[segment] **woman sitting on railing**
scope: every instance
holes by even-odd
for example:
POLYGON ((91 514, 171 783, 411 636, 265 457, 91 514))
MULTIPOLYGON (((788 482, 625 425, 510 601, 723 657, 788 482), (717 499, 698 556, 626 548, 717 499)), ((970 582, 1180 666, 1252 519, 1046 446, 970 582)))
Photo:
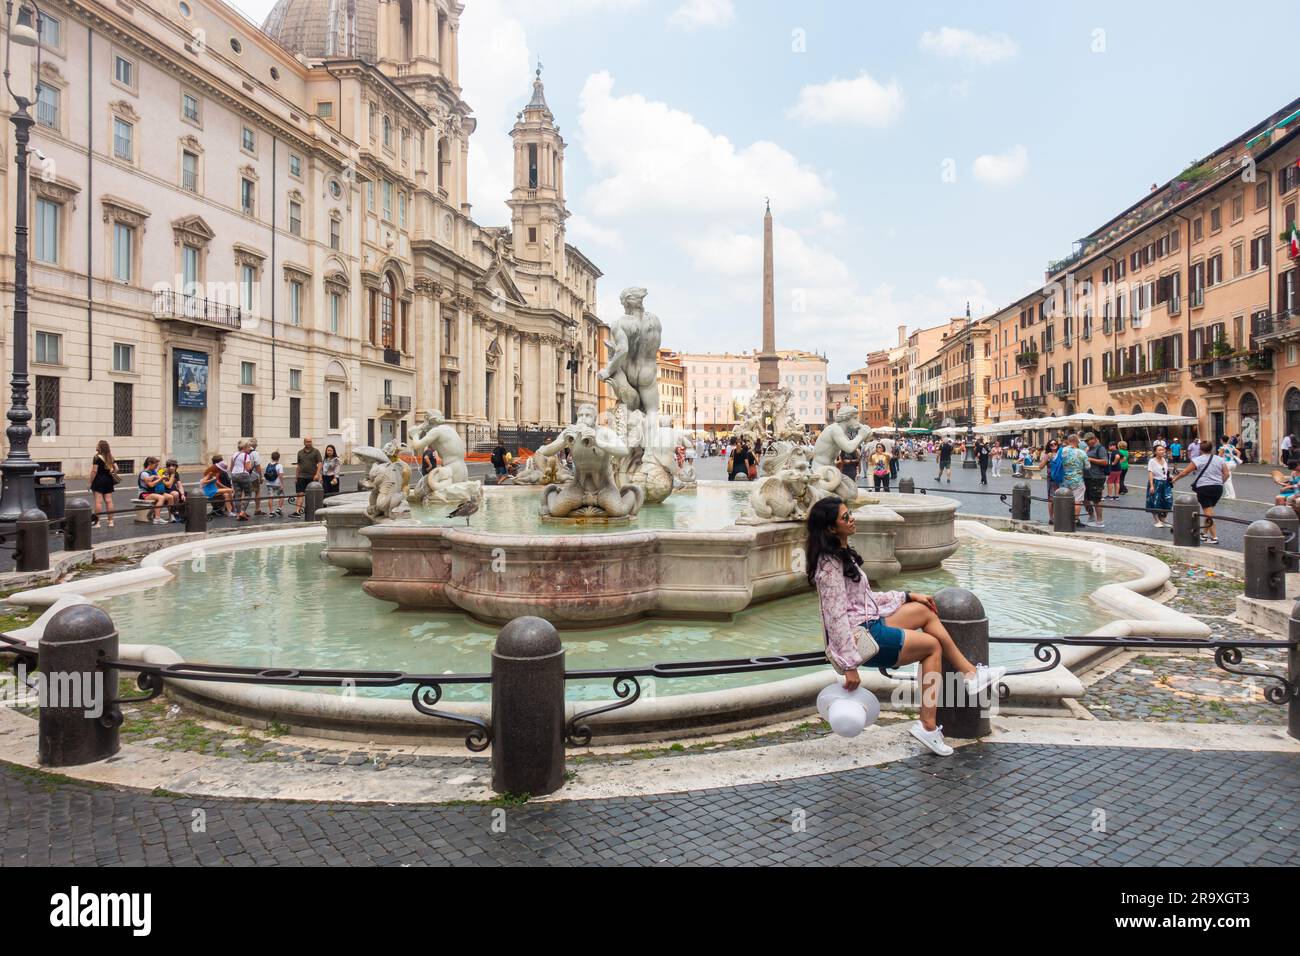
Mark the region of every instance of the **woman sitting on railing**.
POLYGON ((817 588, 827 645, 826 656, 834 669, 845 676, 845 687, 852 691, 860 685, 859 667, 891 668, 920 663, 920 719, 909 732, 932 751, 945 756, 954 752, 945 742, 936 718, 943 660, 965 676, 965 690, 972 698, 1002 679, 1006 669, 973 665, 962 655, 939 620, 934 600, 930 595, 901 591, 873 592, 861 567, 863 558, 848 544, 857 527, 854 516, 841 499, 831 496, 818 500, 809 512, 806 552, 808 580, 817 588))

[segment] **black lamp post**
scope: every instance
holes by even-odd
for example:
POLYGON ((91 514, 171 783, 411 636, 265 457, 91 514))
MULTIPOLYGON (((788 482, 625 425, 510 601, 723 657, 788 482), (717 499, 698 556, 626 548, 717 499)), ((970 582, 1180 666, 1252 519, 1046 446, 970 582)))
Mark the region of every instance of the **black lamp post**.
POLYGON ((39 98, 40 54, 39 36, 40 12, 35 3, 20 5, 16 22, 11 22, 14 2, 6 0, 7 34, 3 75, 6 87, 19 108, 10 117, 16 132, 17 169, 15 219, 15 281, 13 315, 13 362, 11 374, 11 405, 6 414, 9 423, 5 431, 9 446, 8 456, 0 465, 3 485, 0 495, 0 524, 17 522, 23 512, 37 507, 34 475, 37 468, 29 453, 32 413, 28 406, 28 148, 33 118, 28 109, 39 98), (30 99, 14 91, 11 81, 12 45, 36 47, 35 87, 30 99))

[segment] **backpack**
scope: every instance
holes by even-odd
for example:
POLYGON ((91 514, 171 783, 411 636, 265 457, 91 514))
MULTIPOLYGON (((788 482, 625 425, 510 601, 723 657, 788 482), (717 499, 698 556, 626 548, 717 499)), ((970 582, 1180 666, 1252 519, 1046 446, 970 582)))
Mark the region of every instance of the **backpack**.
POLYGON ((264 470, 264 476, 267 482, 273 482, 278 479, 280 466, 276 463, 272 462, 267 465, 264 470))
POLYGON ((1049 467, 1049 479, 1053 482, 1059 484, 1064 482, 1064 468, 1063 453, 1064 449, 1060 448, 1052 460, 1049 467))

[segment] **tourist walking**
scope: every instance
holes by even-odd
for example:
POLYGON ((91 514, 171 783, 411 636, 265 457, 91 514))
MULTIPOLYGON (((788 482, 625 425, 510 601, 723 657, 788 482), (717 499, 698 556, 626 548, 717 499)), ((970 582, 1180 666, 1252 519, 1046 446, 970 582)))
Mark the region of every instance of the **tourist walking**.
POLYGON ((1242 461, 1241 456, 1233 442, 1228 441, 1220 448, 1219 453, 1224 459, 1227 465, 1227 478, 1224 485, 1223 499, 1233 499, 1237 498, 1233 482, 1233 474, 1242 461))
POLYGON ((1121 461, 1116 444, 1112 442, 1108 448, 1109 470, 1106 479, 1106 491, 1105 500, 1119 500, 1119 493, 1121 471, 1120 466, 1121 461))
MULTIPOLYGON (((1055 439, 1051 439, 1043 451, 1036 470, 1043 474, 1047 482, 1048 518, 1049 525, 1053 520, 1053 508, 1055 492, 1063 485, 1064 481, 1062 445, 1055 439)), ((1026 473, 1033 468, 1025 468, 1026 473)))
POLYGON ((817 501, 809 512, 806 549, 808 582, 817 588, 826 644, 826 657, 836 671, 844 676, 844 686, 851 691, 860 687, 859 668, 893 668, 920 663, 920 718, 909 732, 934 753, 945 756, 952 754, 936 721, 943 662, 963 675, 966 693, 974 698, 1004 677, 1005 669, 972 664, 957 647, 939 619, 935 603, 931 595, 902 591, 872 592, 860 556, 849 543, 857 528, 852 512, 839 497, 830 496, 817 501))
POLYGON ((230 472, 234 488, 234 508, 237 520, 242 521, 250 520, 246 510, 246 506, 254 491, 255 466, 249 442, 239 442, 238 450, 231 463, 230 472))
POLYGON ((296 510, 295 515, 300 517, 304 514, 305 494, 308 485, 314 481, 319 482, 321 478, 323 459, 319 450, 314 447, 312 438, 305 437, 303 446, 298 452, 296 460, 295 488, 296 494, 296 510))
POLYGON ((1065 447, 1061 450, 1061 485, 1070 491, 1074 500, 1074 517, 1076 525, 1086 526, 1086 522, 1082 521, 1081 509, 1085 502, 1086 492, 1085 476, 1089 465, 1088 455, 1079 447, 1080 441, 1078 433, 1071 433, 1067 439, 1065 447))
POLYGON ((1089 466, 1085 474, 1085 501, 1092 527, 1104 528, 1103 506, 1101 503, 1104 495, 1105 485, 1109 472, 1109 459, 1105 448, 1094 433, 1089 432, 1085 437, 1087 444, 1087 455, 1089 466))
POLYGON ((1288 466, 1291 462, 1291 455, 1293 444, 1293 436, 1289 434, 1285 434, 1281 439, 1280 448, 1280 461, 1283 466, 1288 466))
POLYGON ((258 442, 256 438, 250 438, 248 443, 253 466, 255 516, 267 515, 262 508, 263 482, 264 484, 262 460, 257 450, 258 442))
POLYGON ((1176 463, 1181 461, 1182 446, 1179 438, 1175 437, 1169 446, 1170 461, 1176 463))
POLYGON ((988 485, 988 472, 991 452, 989 442, 985 439, 980 438, 976 443, 975 448, 975 453, 981 477, 980 485, 988 485))
POLYGON ((1147 463, 1148 481, 1146 501, 1145 506, 1152 514, 1154 528, 1172 528, 1164 519, 1172 507, 1173 486, 1169 478, 1169 464, 1166 447, 1159 443, 1153 450, 1152 456, 1147 463))
POLYGON ((1120 472, 1119 493, 1121 496, 1127 493, 1126 478, 1130 463, 1130 457, 1127 442, 1121 439, 1117 443, 1117 451, 1121 459, 1120 466, 1120 472))
MULTIPOLYGON (((327 444, 321 466, 322 483, 324 487, 324 496, 329 497, 340 492, 341 461, 333 444, 327 444)), ((426 449, 426 452, 431 453, 433 449, 426 449)), ((438 467, 434 458, 435 463, 434 467, 438 467)))
POLYGON ((945 438, 939 447, 938 458, 938 475, 936 479, 936 483, 942 481, 946 472, 948 482, 951 483, 952 479, 951 474, 951 465, 953 450, 953 444, 950 439, 945 438))
POLYGON ((1204 452, 1191 460, 1184 469, 1173 478, 1175 482, 1188 475, 1195 474, 1191 487, 1196 495, 1202 511, 1207 520, 1199 538, 1206 543, 1217 545, 1218 541, 1214 520, 1214 510, 1223 495, 1223 487, 1229 475, 1229 467, 1224 458, 1211 452, 1204 452))
POLYGON ((491 454, 491 463, 494 469, 495 475, 499 478, 507 476, 506 449, 499 439, 491 454))
POLYGON ((121 480, 117 464, 106 440, 101 440, 97 443, 96 452, 92 461, 91 476, 89 488, 93 494, 94 508, 92 524, 98 526, 101 508, 105 512, 108 528, 114 527, 112 495, 117 483, 121 480))
POLYGON ((991 451, 991 474, 994 479, 1000 478, 1000 468, 1003 458, 1003 450, 1000 443, 995 443, 991 451))
POLYGON ((884 444, 878 442, 875 447, 875 451, 871 454, 869 462, 873 484, 873 490, 890 492, 890 464, 892 457, 886 450, 884 444))

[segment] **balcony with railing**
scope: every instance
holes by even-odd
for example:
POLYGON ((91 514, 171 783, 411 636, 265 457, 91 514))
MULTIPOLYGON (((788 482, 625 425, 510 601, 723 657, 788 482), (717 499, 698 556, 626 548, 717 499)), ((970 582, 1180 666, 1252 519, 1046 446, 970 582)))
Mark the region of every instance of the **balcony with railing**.
POLYGON ((240 329, 242 314, 239 307, 171 290, 160 290, 154 293, 152 312, 155 318, 162 320, 177 320, 194 322, 226 329, 240 329))
POLYGON ((1254 322, 1252 332, 1252 341, 1257 344, 1282 344, 1300 339, 1300 311, 1291 310, 1264 317, 1254 322))
POLYGON ((1177 296, 1173 296, 1166 301, 1167 314, 1171 316, 1179 314, 1181 311, 1181 297, 1177 296))
POLYGON ((386 364, 400 367, 401 363, 401 352, 391 347, 385 347, 383 351, 383 359, 386 364))
POLYGON ((396 395, 389 392, 384 392, 380 404, 380 408, 386 413, 404 414, 410 411, 412 406, 412 400, 410 396, 406 395, 396 395))
POLYGON ((1114 374, 1106 378, 1106 384, 1109 392, 1120 392, 1128 390, 1155 390, 1166 389, 1177 385, 1180 373, 1178 369, 1157 369, 1125 374, 1114 374))
POLYGON ((1196 384, 1204 386, 1225 385, 1240 381, 1247 381, 1271 375, 1273 370, 1273 352, 1269 350, 1254 350, 1216 357, 1196 362, 1191 365, 1192 380, 1196 384))
POLYGON ((1046 397, 1043 395, 1027 395, 1015 399, 1015 407, 1017 412, 1025 412, 1042 411, 1046 409, 1046 397))
POLYGON ((1033 368, 1038 366, 1039 354, 1037 351, 1022 351, 1016 355, 1016 364, 1017 368, 1033 368))

